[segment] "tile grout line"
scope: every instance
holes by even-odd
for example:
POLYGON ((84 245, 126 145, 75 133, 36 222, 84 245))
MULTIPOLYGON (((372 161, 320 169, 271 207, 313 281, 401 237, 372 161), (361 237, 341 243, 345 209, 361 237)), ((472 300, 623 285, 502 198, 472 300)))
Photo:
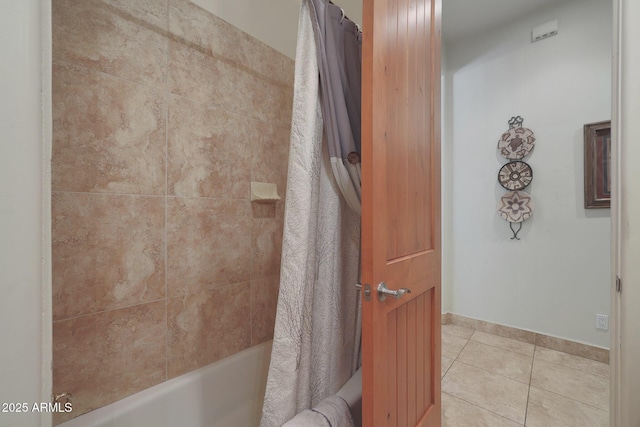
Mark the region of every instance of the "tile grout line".
POLYGON ((472 402, 469 401, 465 399, 447 392, 442 392, 440 393, 446 394, 454 398, 462 401, 468 404, 477 408, 488 412, 503 419, 513 422, 519 425, 524 426, 524 424, 521 424, 514 420, 498 413, 494 411, 483 407, 476 403, 472 402))
POLYGON ((535 361, 535 357, 537 345, 534 344, 534 351, 532 356, 531 365, 530 375, 527 393, 527 403, 526 401, 525 411, 524 426, 526 426, 527 422, 528 412, 530 397, 532 378, 533 372, 533 368, 535 361))
MULTIPOLYGON (((474 330, 474 335, 476 331, 477 332, 483 333, 491 336, 506 340, 515 342, 519 344, 530 345, 534 346, 534 353, 536 344, 529 343, 527 342, 505 337, 498 335, 489 333, 484 331, 474 330)), ((513 353, 519 354, 521 355, 528 356, 530 355, 516 351, 508 349, 491 344, 486 343, 481 341, 475 341, 475 342, 496 348, 513 353)))
MULTIPOLYGON (((463 351, 471 340, 472 334, 466 341, 465 345, 463 346, 457 354, 455 358, 453 358, 453 360, 449 367, 445 373, 446 376, 446 374, 451 368, 456 361, 458 361, 458 358, 463 351)), ((463 363, 464 365, 464 361, 459 363, 463 363)))
POLYGON ((530 355, 515 351, 507 349, 490 344, 480 341, 474 341, 475 343, 487 346, 496 349, 508 352, 517 355, 526 357, 530 357, 530 355))
POLYGON ((464 365, 484 372, 492 375, 495 376, 518 383, 518 384, 527 385, 527 383, 522 381, 517 380, 511 377, 506 376, 502 374, 485 369, 461 360, 454 360, 457 361, 457 362, 464 365))
POLYGON ((595 410, 609 414, 609 411, 595 406, 591 404, 578 400, 575 399, 571 397, 565 396, 556 392, 537 386, 531 386, 537 388, 542 391, 546 393, 552 394, 555 396, 557 396, 588 407, 595 410))
MULTIPOLYGON (((168 86, 169 64, 169 41, 167 40, 165 55, 165 61, 164 86, 163 90, 165 103, 164 107, 165 119, 165 177, 164 200, 164 251, 165 287, 165 377, 165 382, 169 377, 168 373, 169 355, 169 318, 168 307, 169 303, 168 292, 168 171, 169 155, 168 150, 169 128, 169 101, 168 86)), ((170 0, 166 0, 166 28, 168 34, 170 23, 170 0)))
MULTIPOLYGON (((91 192, 55 190, 52 193, 63 194, 79 194, 86 195, 109 196, 138 197, 161 198, 166 198, 196 200, 204 199, 202 200, 239 201, 249 201, 249 197, 236 198, 222 197, 191 196, 183 196, 160 194, 138 194, 128 193, 106 192, 91 192)), ((165 187, 168 188, 168 176, 165 181, 165 187)), ((165 165, 165 172, 169 166, 165 165)))
MULTIPOLYGON (((164 209, 164 255, 165 285, 164 289, 165 293, 164 297, 165 301, 165 381, 169 378, 168 374, 169 352, 169 321, 168 305, 169 301, 168 294, 168 197, 166 197, 168 186, 168 123, 168 105, 165 104, 165 173, 165 186, 164 209)), ((164 100, 167 100, 166 95, 164 100)))
POLYGON ((130 309, 131 308, 149 304, 157 303, 164 300, 166 298, 158 298, 153 300, 135 303, 119 307, 104 309, 94 312, 80 314, 67 317, 60 319, 54 319, 53 322, 60 322, 72 320, 90 316, 104 314, 115 311, 120 310, 130 309))
MULTIPOLYGON (((255 296, 254 281, 254 261, 255 259, 254 254, 253 225, 254 221, 253 206, 250 206, 249 244, 249 303, 250 307, 249 320, 249 331, 250 335, 249 338, 250 346, 254 346, 254 334, 253 336, 254 328, 254 310, 255 301, 254 294, 255 296)), ((254 173, 253 154, 249 161, 249 193, 248 197, 251 201, 251 184, 254 180, 254 173)), ((254 140, 255 134, 251 132, 250 137, 249 147, 252 153, 255 153, 256 140, 254 140)))
MULTIPOLYGON (((468 343, 470 342, 471 338, 475 332, 475 329, 474 332, 468 337, 470 338, 466 338, 466 342, 465 344, 453 359, 451 363, 445 372, 441 377, 441 381, 443 380, 446 375, 458 358, 468 343)), ((441 332, 441 334, 449 335, 450 336, 455 336, 453 337, 464 339, 464 338, 454 335, 441 332)), ((442 358, 442 353, 441 356, 442 358)))
MULTIPOLYGON (((182 293, 172 296, 161 297, 153 300, 136 302, 127 305, 110 308, 100 309, 99 311, 74 315, 68 317, 52 320, 55 322, 61 322, 80 318, 95 315, 103 314, 115 311, 122 310, 154 303, 157 303, 166 299, 167 301, 171 299, 180 298, 196 294, 202 292, 211 292, 228 288, 237 285, 249 283, 251 281, 247 279, 223 285, 215 286, 210 288, 200 289, 193 291, 182 293)), ((264 276, 265 279, 278 276, 274 274, 272 275, 264 276)), ((165 265, 165 272, 167 269, 165 265)))
MULTIPOLYGON (((523 356, 528 356, 530 355, 519 352, 507 349, 490 344, 480 341, 474 341, 473 342, 491 347, 497 349, 509 352, 515 354, 523 356)), ((467 338, 468 342, 473 340, 471 338, 475 332, 479 332, 488 334, 487 332, 479 331, 474 329, 472 334, 470 338, 467 338)), ((443 334, 454 337, 464 339, 466 339, 457 335, 449 334, 443 332, 443 334)), ((489 334, 490 335, 495 336, 500 338, 509 339, 509 338, 500 337, 499 335, 489 334)), ((516 340, 512 340, 525 344, 530 344, 530 343, 521 342, 516 340)), ((535 350, 535 344, 530 345, 534 345, 534 352, 535 350)))
MULTIPOLYGON (((607 376, 591 372, 585 372, 579 368, 575 368, 575 367, 564 364, 541 359, 540 362, 546 363, 565 368, 577 371, 584 374, 584 373, 602 378, 608 379, 611 377, 608 375, 607 376)), ((601 363, 605 365, 610 366, 602 362, 595 361, 591 359, 583 358, 583 359, 597 363, 601 363)), ((572 356, 579 357, 579 356, 572 355, 569 353, 560 352, 560 353, 567 354, 572 356)), ((556 351, 558 350, 553 350, 556 351)))

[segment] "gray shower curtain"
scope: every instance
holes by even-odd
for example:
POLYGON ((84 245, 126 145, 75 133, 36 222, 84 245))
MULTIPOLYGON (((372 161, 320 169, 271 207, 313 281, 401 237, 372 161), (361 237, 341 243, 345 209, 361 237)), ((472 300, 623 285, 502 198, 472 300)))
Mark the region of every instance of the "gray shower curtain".
POLYGON ((325 130, 333 174, 339 187, 349 206, 357 213, 361 214, 361 172, 360 163, 361 141, 361 77, 362 35, 358 27, 344 16, 344 11, 327 0, 311 0, 309 9, 313 26, 317 49, 318 64, 320 77, 320 98, 325 130))
MULTIPOLYGON (((360 233, 359 162, 349 163, 348 154, 359 153, 359 82, 341 78, 355 72, 340 71, 339 85, 357 89, 358 96, 350 94, 351 100, 331 101, 334 92, 331 88, 321 89, 323 60, 317 44, 320 35, 317 18, 322 20, 325 34, 331 27, 346 34, 334 35, 336 39, 350 39, 359 45, 359 35, 355 24, 343 18, 340 10, 325 0, 302 0, 300 15, 295 71, 294 96, 282 256, 280 287, 272 353, 260 427, 279 427, 303 410, 313 407, 326 397, 336 393, 357 369, 361 326, 358 294, 354 286, 358 279, 360 233), (357 111, 358 123, 348 126, 330 116, 324 122, 325 110, 320 104, 321 99, 339 114, 357 111), (332 148, 331 135, 346 135, 346 142, 332 148)), ((359 59, 359 46, 338 48, 347 55, 356 50, 359 59)), ((331 62, 325 68, 332 69, 331 62)))

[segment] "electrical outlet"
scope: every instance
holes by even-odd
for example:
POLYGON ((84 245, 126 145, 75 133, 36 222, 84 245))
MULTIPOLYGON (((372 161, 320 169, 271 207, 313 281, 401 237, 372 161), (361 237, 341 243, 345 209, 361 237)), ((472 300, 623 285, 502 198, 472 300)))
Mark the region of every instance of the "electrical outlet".
POLYGON ((596 329, 607 330, 608 330, 608 315, 598 314, 596 314, 596 329))

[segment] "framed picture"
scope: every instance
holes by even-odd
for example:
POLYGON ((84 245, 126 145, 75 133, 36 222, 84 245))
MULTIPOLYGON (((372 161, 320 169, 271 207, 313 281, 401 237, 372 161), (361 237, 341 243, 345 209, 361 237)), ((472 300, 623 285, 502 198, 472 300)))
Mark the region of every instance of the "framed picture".
POLYGON ((611 121, 584 124, 584 209, 603 208, 609 208, 611 197, 611 121))

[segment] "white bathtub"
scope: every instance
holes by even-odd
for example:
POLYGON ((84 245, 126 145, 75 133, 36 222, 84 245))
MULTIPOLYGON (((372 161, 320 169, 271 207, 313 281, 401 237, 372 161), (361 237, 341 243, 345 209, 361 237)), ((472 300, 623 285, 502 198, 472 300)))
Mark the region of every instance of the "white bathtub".
POLYGON ((271 350, 271 340, 207 366, 163 383, 63 423, 59 427, 230 427, 255 427, 259 424, 271 350))

